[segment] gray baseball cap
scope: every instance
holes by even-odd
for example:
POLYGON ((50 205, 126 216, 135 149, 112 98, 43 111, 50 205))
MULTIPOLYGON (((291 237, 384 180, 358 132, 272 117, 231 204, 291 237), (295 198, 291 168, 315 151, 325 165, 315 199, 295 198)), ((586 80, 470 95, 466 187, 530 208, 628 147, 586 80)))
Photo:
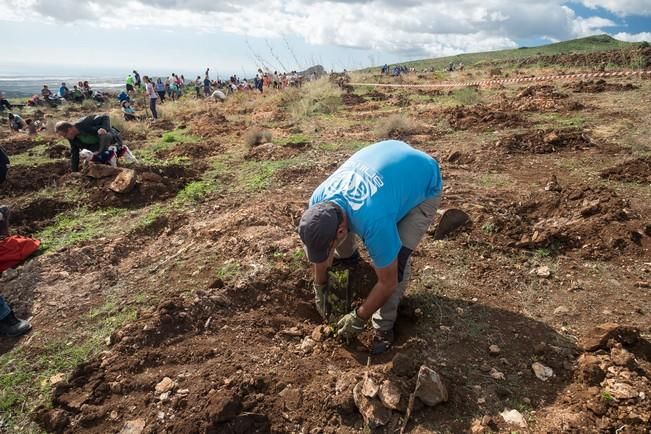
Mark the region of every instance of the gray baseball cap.
POLYGON ((336 205, 332 202, 327 201, 316 204, 305 211, 300 221, 298 229, 299 234, 306 248, 309 261, 313 263, 320 263, 325 261, 328 257, 329 249, 332 241, 336 239, 336 235, 339 224, 339 211, 336 205))

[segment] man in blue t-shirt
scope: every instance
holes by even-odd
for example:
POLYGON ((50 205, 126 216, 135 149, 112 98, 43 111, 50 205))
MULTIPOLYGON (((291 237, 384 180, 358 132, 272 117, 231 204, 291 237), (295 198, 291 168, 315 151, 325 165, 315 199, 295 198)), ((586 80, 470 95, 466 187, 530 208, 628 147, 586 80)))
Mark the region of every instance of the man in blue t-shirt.
POLYGON ((314 265, 314 286, 317 308, 323 317, 324 295, 328 279, 328 270, 335 257, 343 259, 357 256, 356 236, 362 239, 372 260, 378 280, 363 304, 356 310, 344 316, 337 324, 337 334, 346 338, 354 337, 362 331, 369 318, 375 331, 371 353, 379 354, 387 350, 393 342, 393 329, 400 300, 407 286, 410 272, 410 256, 426 232, 436 213, 442 190, 442 181, 438 164, 433 158, 401 141, 389 140, 376 143, 358 151, 315 190, 310 200, 310 207, 303 215, 299 224, 299 233, 307 252, 308 258, 314 265))

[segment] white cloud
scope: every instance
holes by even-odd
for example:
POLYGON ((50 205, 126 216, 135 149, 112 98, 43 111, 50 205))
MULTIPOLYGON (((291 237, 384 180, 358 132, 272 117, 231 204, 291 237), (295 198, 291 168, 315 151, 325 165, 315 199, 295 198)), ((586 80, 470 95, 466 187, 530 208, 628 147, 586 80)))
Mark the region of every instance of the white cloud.
POLYGON ((648 0, 582 0, 581 3, 590 8, 595 8, 600 7, 610 11, 621 16, 636 15, 641 15, 646 16, 651 15, 651 2, 648 0))
POLYGON ((643 32, 634 34, 623 32, 621 32, 613 35, 614 38, 622 41, 633 42, 640 42, 644 41, 651 42, 651 32, 643 32))
MULTIPOLYGON (((435 56, 516 47, 515 40, 542 38, 557 40, 600 33, 606 28, 615 25, 612 21, 598 17, 579 17, 561 0, 525 0, 517 2, 506 0, 437 0, 427 1, 405 0, 251 0, 245 5, 225 0, 37 0, 0 0, 0 20, 44 20, 62 23, 91 22, 103 27, 112 28, 155 26, 167 28, 182 27, 208 31, 218 30, 254 37, 275 37, 294 34, 315 45, 333 45, 378 50, 416 56, 435 56)), ((585 0, 584 4, 593 7, 609 1, 605 0, 585 0)), ((627 9, 633 3, 643 3, 632 0, 623 0, 627 9)), ((622 1, 618 0, 608 7, 614 7, 622 1)))

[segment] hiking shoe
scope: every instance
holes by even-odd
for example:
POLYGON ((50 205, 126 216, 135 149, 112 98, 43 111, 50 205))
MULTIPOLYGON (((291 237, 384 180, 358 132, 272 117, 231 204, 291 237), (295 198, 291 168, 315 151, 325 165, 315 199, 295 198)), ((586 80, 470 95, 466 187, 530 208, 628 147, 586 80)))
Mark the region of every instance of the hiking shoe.
POLYGON ((373 355, 377 355, 382 354, 388 350, 391 346, 394 340, 394 333, 393 329, 385 331, 375 329, 371 345, 370 353, 373 355))
POLYGON ((359 253, 359 251, 355 251, 350 257, 344 258, 339 258, 335 257, 333 260, 333 266, 340 266, 349 267, 357 264, 359 261, 361 257, 359 253))
POLYGON ((31 328, 31 324, 24 320, 17 318, 12 310, 4 319, 0 320, 0 334, 5 336, 14 337, 20 336, 28 332, 31 328))

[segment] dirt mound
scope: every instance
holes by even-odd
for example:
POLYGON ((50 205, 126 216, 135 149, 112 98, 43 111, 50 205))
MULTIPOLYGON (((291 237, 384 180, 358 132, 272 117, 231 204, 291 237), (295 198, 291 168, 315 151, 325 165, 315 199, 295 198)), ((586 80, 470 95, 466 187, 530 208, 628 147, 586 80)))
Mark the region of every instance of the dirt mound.
POLYGON ((198 178, 199 174, 196 170, 180 165, 169 165, 165 166, 145 166, 137 168, 137 182, 134 189, 125 194, 119 194, 111 191, 109 187, 114 180, 114 176, 98 179, 86 177, 82 178, 81 183, 83 190, 89 192, 89 205, 95 208, 112 207, 138 208, 145 205, 173 197, 188 183, 198 178))
POLYGON ((62 144, 58 143, 52 145, 47 149, 46 154, 49 158, 56 159, 66 158, 70 158, 71 154, 69 146, 62 144))
POLYGON ((177 157, 185 157, 194 160, 200 159, 221 153, 223 150, 223 146, 219 143, 210 140, 208 141, 203 141, 196 143, 182 143, 175 146, 171 149, 163 150, 156 152, 157 158, 166 159, 177 157))
POLYGON ((25 203, 18 203, 14 205, 11 212, 10 223, 14 232, 22 234, 32 234, 44 228, 52 223, 52 219, 62 212, 63 212, 76 206, 73 202, 59 200, 52 198, 38 198, 25 203))
POLYGON ((268 160, 282 160, 291 158, 301 153, 302 150, 309 146, 309 143, 297 143, 289 145, 281 145, 269 142, 270 143, 265 143, 258 146, 251 147, 248 153, 245 157, 248 160, 255 160, 259 161, 268 160))
POLYGON ((557 130, 545 131, 540 130, 536 131, 512 135, 498 140, 495 145, 498 148, 502 149, 507 153, 529 153, 540 154, 556 152, 563 149, 581 150, 595 145, 594 141, 585 133, 577 130, 557 130))
POLYGON ((463 130, 472 128, 475 129, 498 128, 510 128, 525 125, 526 121, 521 115, 517 113, 501 111, 489 105, 478 104, 473 106, 459 106, 445 110, 449 124, 454 128, 463 130))
POLYGON ((14 196, 20 194, 37 191, 43 188, 56 186, 61 176, 69 172, 70 170, 68 161, 58 161, 35 166, 12 166, 9 171, 7 177, 0 190, 0 197, 7 196, 14 196))
POLYGON ((13 155, 19 154, 27 151, 42 143, 36 141, 31 137, 20 135, 16 136, 7 138, 0 140, 0 146, 7 152, 10 157, 13 155))
POLYGON ((592 80, 588 81, 581 81, 569 84, 566 87, 577 93, 599 93, 609 91, 626 91, 639 89, 639 87, 629 83, 624 84, 620 83, 614 83, 608 82, 602 79, 595 81, 592 80))
POLYGON ((342 100, 343 104, 349 106, 361 104, 365 102, 365 98, 359 95, 352 93, 348 93, 350 94, 345 94, 342 96, 342 100))
POLYGON ((647 183, 651 183, 651 157, 643 157, 636 159, 627 161, 610 168, 604 170, 599 174, 602 178, 626 182, 647 183))
POLYGON ((615 432, 623 427, 632 433, 646 433, 651 421, 651 411, 646 398, 651 392, 651 343, 639 337, 639 331, 629 327, 623 327, 610 323, 598 326, 594 332, 603 340, 601 345, 582 354, 575 364, 574 382, 565 393, 566 401, 556 415, 550 415, 557 424, 559 419, 563 419, 563 425, 558 427, 565 432, 582 432, 588 427, 593 427, 593 432, 615 432))
POLYGON ((208 111, 199 115, 195 115, 190 126, 190 131, 195 134, 205 137, 212 137, 216 135, 222 134, 238 127, 238 126, 230 123, 223 114, 217 111, 208 111))
POLYGON ((546 85, 535 85, 527 87, 518 93, 513 99, 509 99, 505 96, 495 105, 496 109, 504 111, 572 111, 584 108, 582 104, 576 101, 569 100, 568 95, 557 91, 554 86, 546 85))
POLYGON ((508 237, 507 245, 528 248, 549 248, 556 252, 579 249, 583 257, 592 258, 607 259, 623 253, 640 254, 651 242, 643 229, 646 222, 641 221, 639 213, 632 209, 629 201, 611 190, 603 187, 580 186, 563 188, 557 185, 553 190, 561 191, 543 191, 534 193, 517 202, 512 203, 503 209, 498 211, 490 223, 491 230, 508 237))
POLYGON ((386 100, 390 97, 384 93, 378 91, 377 89, 370 90, 372 91, 367 92, 365 96, 370 99, 374 101, 384 101, 386 100))

